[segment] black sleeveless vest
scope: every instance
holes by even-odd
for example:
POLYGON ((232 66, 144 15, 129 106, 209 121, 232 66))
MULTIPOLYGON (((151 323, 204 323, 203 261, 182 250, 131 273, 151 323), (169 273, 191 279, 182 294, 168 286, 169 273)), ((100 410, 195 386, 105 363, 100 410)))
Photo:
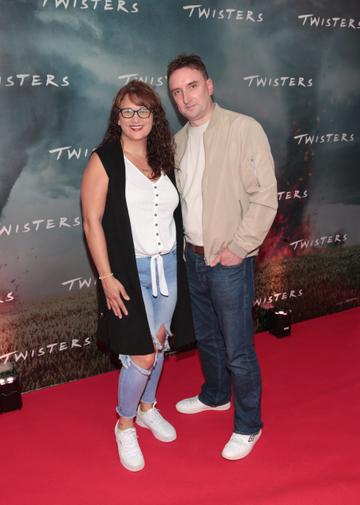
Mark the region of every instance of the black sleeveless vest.
MULTIPOLYGON (((99 157, 109 178, 108 189, 102 223, 105 235, 111 270, 116 278, 123 284, 130 298, 126 305, 129 314, 121 319, 116 317, 112 311, 107 309, 106 302, 101 282, 98 282, 98 329, 97 333, 99 340, 106 344, 111 351, 117 354, 140 355, 153 353, 153 345, 140 286, 136 264, 136 260, 130 222, 125 195, 125 165, 121 146, 119 142, 109 142, 95 150, 99 157)), ((172 323, 174 338, 170 340, 173 349, 179 349, 191 346, 194 342, 194 336, 190 301, 186 276, 186 268, 183 258, 183 230, 180 203, 173 214, 176 225, 177 250, 178 299, 172 323)), ((173 172, 169 177, 175 186, 175 178, 173 172)))

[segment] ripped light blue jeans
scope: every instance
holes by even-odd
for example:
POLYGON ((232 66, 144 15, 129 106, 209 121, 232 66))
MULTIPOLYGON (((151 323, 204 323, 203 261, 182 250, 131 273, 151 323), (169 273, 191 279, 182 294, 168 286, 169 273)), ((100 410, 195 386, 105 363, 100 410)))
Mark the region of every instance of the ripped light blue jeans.
MULTIPOLYGON (((154 279, 151 278, 150 257, 142 257, 136 259, 141 289, 148 321, 154 345, 155 359, 152 368, 148 369, 143 368, 133 361, 130 355, 119 355, 122 365, 119 378, 117 413, 121 416, 129 418, 135 417, 139 402, 156 403, 156 392, 163 366, 164 358, 164 351, 168 350, 168 338, 170 334, 170 326, 177 299, 177 270, 176 249, 169 253, 162 256, 163 265, 167 288, 167 295, 162 294, 158 289, 157 296, 153 296, 154 288, 154 279), (166 332, 165 342, 161 345, 156 334, 163 325, 166 332)), ((156 283, 160 284, 158 268, 157 264, 156 269, 156 283)))

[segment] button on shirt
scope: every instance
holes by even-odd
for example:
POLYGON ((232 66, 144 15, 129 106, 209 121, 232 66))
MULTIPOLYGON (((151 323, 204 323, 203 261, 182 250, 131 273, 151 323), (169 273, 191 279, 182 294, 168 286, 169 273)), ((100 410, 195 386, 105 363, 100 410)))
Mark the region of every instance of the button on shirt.
POLYGON ((134 243, 136 257, 151 257, 152 293, 157 297, 156 270, 156 265, 158 270, 160 292, 164 295, 168 294, 161 255, 168 253, 176 246, 176 231, 173 213, 179 202, 178 194, 174 186, 168 177, 162 174, 158 180, 154 182, 146 177, 131 161, 124 156, 126 172, 126 188, 125 192, 134 243))
POLYGON ((180 164, 180 171, 178 175, 181 188, 183 222, 186 240, 195 245, 203 246, 202 213, 202 181, 205 164, 205 154, 203 136, 206 129, 209 123, 209 121, 202 125, 197 127, 189 126, 187 144, 185 152, 180 164))

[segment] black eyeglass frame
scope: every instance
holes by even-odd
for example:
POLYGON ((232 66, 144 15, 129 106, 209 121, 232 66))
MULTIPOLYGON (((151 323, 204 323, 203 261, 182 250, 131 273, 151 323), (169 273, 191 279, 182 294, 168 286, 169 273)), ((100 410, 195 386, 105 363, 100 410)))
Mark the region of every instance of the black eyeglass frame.
POLYGON ((149 118, 152 113, 152 110, 149 108, 145 106, 143 106, 138 109, 136 109, 136 110, 129 107, 121 108, 117 107, 117 109, 123 118, 128 119, 129 119, 133 118, 136 113, 140 119, 145 119, 149 118), (133 115, 129 116, 124 116, 122 112, 126 110, 127 111, 131 111, 133 115), (146 111, 144 110, 148 111, 148 113, 146 116, 142 116, 138 113, 141 111, 146 111))

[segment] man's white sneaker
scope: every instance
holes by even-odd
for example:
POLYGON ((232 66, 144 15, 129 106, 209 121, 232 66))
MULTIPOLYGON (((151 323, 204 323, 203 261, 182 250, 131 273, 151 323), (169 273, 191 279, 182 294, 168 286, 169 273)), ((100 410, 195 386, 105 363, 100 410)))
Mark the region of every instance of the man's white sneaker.
POLYGON ((115 430, 115 436, 118 448, 119 455, 121 463, 127 470, 132 471, 139 471, 143 469, 145 465, 144 458, 138 443, 137 436, 135 428, 129 428, 124 430, 120 430, 116 423, 115 430))
POLYGON ((175 440, 177 436, 175 428, 167 421, 163 417, 160 413, 158 409, 156 409, 154 404, 154 406, 145 412, 141 411, 140 406, 138 408, 136 419, 136 423, 141 427, 150 429, 154 436, 159 440, 165 442, 170 442, 175 440))
POLYGON ((245 435, 233 433, 229 441, 225 446, 222 452, 222 456, 226 459, 231 460, 236 460, 241 459, 245 457, 250 454, 254 447, 256 443, 259 439, 262 433, 261 429, 257 434, 249 435, 245 435))
POLYGON ((220 406, 214 406, 216 407, 209 406, 203 403, 199 400, 198 395, 194 397, 189 398, 179 401, 175 406, 177 411, 184 414, 194 414, 199 413, 205 411, 224 411, 229 409, 231 405, 230 401, 220 406))

